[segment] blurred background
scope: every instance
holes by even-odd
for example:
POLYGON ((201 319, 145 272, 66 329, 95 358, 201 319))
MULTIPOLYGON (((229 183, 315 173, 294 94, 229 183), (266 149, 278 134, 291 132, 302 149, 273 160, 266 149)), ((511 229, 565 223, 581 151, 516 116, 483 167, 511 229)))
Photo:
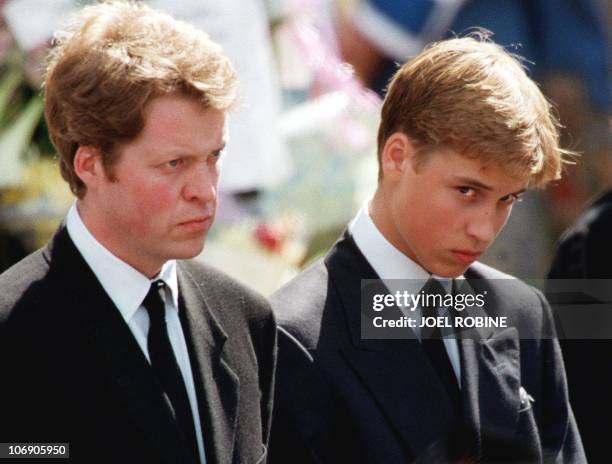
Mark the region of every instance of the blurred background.
MULTIPOLYGON (((558 238, 586 204, 612 186, 611 75, 610 35, 612 28, 612 0, 152 0, 147 2, 203 29, 224 48, 237 69, 242 105, 230 118, 230 140, 223 161, 220 206, 217 218, 200 259, 211 263, 263 293, 269 294, 311 261, 323 255, 376 186, 376 134, 379 110, 388 80, 398 66, 431 42, 482 27, 493 32, 492 39, 524 58, 528 70, 557 109, 563 126, 563 145, 582 153, 576 164, 568 168, 562 181, 542 192, 531 192, 515 207, 508 225, 482 261, 523 278, 543 279, 550 265, 558 238)), ((46 243, 74 200, 59 174, 56 157, 44 124, 41 90, 45 54, 53 34, 74 9, 88 2, 72 0, 0 0, 0 271, 46 243)))

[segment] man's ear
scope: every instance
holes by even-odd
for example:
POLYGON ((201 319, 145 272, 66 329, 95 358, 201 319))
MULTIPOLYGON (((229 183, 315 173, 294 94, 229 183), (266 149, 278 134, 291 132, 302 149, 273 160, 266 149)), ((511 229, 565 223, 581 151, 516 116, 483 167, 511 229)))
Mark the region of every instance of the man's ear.
POLYGON ((102 153, 98 147, 86 145, 78 147, 73 160, 73 166, 76 174, 85 185, 87 189, 94 188, 98 185, 100 181, 104 179, 105 173, 103 164, 102 153))
POLYGON ((381 166, 383 173, 383 177, 392 180, 400 179, 406 169, 412 168, 412 163, 415 152, 414 145, 408 136, 401 132, 394 132, 386 141, 381 156, 381 166))

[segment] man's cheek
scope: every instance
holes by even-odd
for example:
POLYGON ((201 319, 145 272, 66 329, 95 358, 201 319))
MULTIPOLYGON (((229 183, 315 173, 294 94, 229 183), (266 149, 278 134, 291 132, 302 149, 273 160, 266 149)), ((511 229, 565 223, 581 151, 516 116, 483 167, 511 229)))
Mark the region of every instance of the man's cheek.
POLYGON ((154 215, 159 212, 169 209, 176 200, 178 193, 176 194, 163 183, 156 183, 158 184, 146 185, 140 185, 135 186, 133 193, 137 199, 140 209, 151 215, 154 215))

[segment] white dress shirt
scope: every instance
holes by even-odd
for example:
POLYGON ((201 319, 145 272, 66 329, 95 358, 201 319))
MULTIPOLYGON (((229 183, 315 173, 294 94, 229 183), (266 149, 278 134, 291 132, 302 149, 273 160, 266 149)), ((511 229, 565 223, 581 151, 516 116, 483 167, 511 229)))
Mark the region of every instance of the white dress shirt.
MULTIPOLYGON (((405 290, 406 284, 414 286, 409 290, 416 294, 427 280, 432 277, 439 281, 444 287, 446 291, 450 293, 453 279, 432 275, 392 245, 377 228, 369 213, 369 200, 363 206, 349 225, 348 229, 357 246, 379 277, 384 280, 387 287, 394 284, 392 280, 403 279, 402 285, 405 290)), ((460 360, 458 342, 455 337, 444 337, 443 341, 459 386, 461 385, 460 360)), ((410 317, 420 319, 420 309, 416 308, 410 317)), ((414 331, 420 338, 420 330, 417 326, 414 331)), ((389 288, 389 291, 393 293, 395 289, 389 288)))
POLYGON ((194 382, 187 347, 178 312, 178 286, 176 262, 172 260, 165 263, 157 277, 150 279, 114 255, 93 236, 82 221, 75 202, 69 210, 66 221, 66 225, 69 236, 122 316, 145 356, 150 361, 147 345, 147 338, 150 324, 149 315, 142 303, 152 283, 159 279, 164 281, 168 289, 165 300, 165 313, 169 339, 184 381, 194 421, 197 442, 201 464, 205 463, 203 439, 200 426, 200 419, 194 382))

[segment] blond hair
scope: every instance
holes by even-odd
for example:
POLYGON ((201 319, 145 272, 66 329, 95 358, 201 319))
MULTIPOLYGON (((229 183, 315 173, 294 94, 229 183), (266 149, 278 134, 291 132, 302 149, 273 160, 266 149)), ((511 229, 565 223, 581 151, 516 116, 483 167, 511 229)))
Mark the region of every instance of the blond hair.
POLYGON ((537 86, 527 75, 518 59, 490 40, 485 30, 467 36, 434 43, 413 59, 402 66, 391 80, 383 106, 378 138, 379 178, 381 178, 380 157, 387 139, 394 133, 400 131, 409 136, 417 146, 417 156, 422 156, 432 149, 446 148, 486 163, 494 163, 508 169, 512 175, 527 179, 531 187, 541 187, 560 177, 563 164, 572 153, 559 147, 559 123, 550 105, 537 86))
POLYGON ((66 30, 56 33, 49 55, 44 85, 45 103, 45 115, 51 140, 59 153, 61 173, 76 195, 83 196, 86 187, 74 172, 73 160, 79 146, 91 145, 101 149, 105 167, 110 168, 117 158, 116 144, 134 139, 144 127, 143 111, 149 101, 156 96, 176 93, 185 95, 200 102, 203 106, 225 111, 234 105, 236 81, 234 70, 220 47, 209 39, 202 31, 146 6, 140 2, 112 0, 85 7, 76 14, 66 30))

